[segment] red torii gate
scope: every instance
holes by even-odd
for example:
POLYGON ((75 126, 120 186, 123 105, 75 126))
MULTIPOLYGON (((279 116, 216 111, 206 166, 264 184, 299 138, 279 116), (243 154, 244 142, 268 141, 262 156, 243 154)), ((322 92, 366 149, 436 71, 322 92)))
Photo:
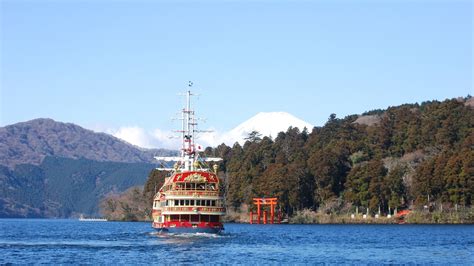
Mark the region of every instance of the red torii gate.
MULTIPOLYGON (((253 202, 257 207, 257 218, 256 223, 259 224, 261 223, 262 214, 261 210, 263 207, 261 208, 262 205, 270 205, 270 223, 273 224, 275 223, 275 206, 277 205, 277 198, 253 198, 253 202)), ((267 211, 263 210, 263 224, 267 224, 267 211)), ((250 224, 254 224, 253 217, 253 212, 249 212, 249 218, 250 224)), ((278 215, 278 219, 276 223, 280 223, 280 215, 278 215)))

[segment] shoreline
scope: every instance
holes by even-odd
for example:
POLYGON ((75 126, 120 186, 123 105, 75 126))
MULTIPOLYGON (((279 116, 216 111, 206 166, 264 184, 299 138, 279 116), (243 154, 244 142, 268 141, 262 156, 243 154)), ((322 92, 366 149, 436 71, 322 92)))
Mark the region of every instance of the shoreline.
MULTIPOLYGON (((277 225, 402 225, 400 226, 407 225, 474 225, 474 221, 466 221, 455 223, 446 223, 424 222, 409 222, 401 223, 385 221, 383 222, 374 222, 370 220, 367 221, 363 220, 355 220, 357 221, 343 222, 326 222, 304 223, 300 223, 292 222, 288 223, 272 224, 253 224, 251 225, 263 226, 270 225, 268 226, 277 225)), ((79 221, 79 219, 73 218, 66 218, 44 217, 40 218, 36 217, 32 218, 24 217, 0 217, 1 220, 64 220, 79 221)), ((151 220, 129 220, 131 221, 123 220, 107 220, 100 223, 115 222, 122 222, 145 223, 151 223, 151 220)), ((224 224, 249 224, 249 222, 243 221, 225 221, 224 224)), ((89 223, 95 223, 97 222, 91 221, 86 221, 89 223)))

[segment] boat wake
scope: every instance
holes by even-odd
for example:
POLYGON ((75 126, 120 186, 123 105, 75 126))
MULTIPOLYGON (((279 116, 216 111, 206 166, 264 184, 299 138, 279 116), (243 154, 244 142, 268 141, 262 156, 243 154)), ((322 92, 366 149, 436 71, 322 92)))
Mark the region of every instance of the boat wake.
POLYGON ((197 238, 195 239, 202 238, 208 238, 210 239, 215 238, 219 238, 228 237, 229 235, 225 233, 216 234, 208 233, 168 233, 154 232, 150 232, 149 235, 155 236, 163 238, 171 238, 184 239, 197 238))

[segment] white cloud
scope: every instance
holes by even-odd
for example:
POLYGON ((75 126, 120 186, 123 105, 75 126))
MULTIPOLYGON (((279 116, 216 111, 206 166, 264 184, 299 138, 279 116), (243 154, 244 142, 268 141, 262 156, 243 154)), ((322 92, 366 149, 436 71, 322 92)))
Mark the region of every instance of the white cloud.
POLYGON ((116 137, 126 141, 134 145, 145 148, 152 148, 154 140, 153 139, 145 130, 139 127, 122 127, 112 134, 116 137))
MULTIPOLYGON (((136 146, 144 148, 161 148, 177 150, 180 149, 181 145, 180 137, 178 133, 170 131, 165 131, 157 128, 149 131, 137 126, 126 126, 118 128, 113 128, 102 126, 95 126, 89 126, 89 128, 96 132, 103 132, 114 136, 136 146)), ((223 142, 219 142, 222 138, 218 136, 216 132, 207 132, 205 133, 200 133, 196 142, 204 147, 211 146, 217 146, 223 142)))
POLYGON ((153 148, 159 148, 174 149, 176 150, 180 148, 180 140, 177 136, 176 133, 168 131, 163 131, 159 129, 154 129, 151 136, 155 141, 154 144, 155 144, 153 148))
POLYGON ((210 146, 214 147, 217 146, 222 143, 222 136, 223 134, 218 131, 214 129, 210 129, 211 132, 207 132, 199 133, 197 137, 196 142, 205 147, 210 146))
MULTIPOLYGON (((128 127, 121 127, 118 129, 102 129, 101 131, 112 135, 134 145, 145 148, 162 148, 178 150, 181 145, 180 137, 177 133, 169 131, 164 131, 158 128, 151 131, 146 131, 145 129, 135 126, 128 127)), ((224 142, 228 144, 228 141, 225 141, 224 135, 216 131, 199 133, 196 140, 197 143, 205 147, 210 146, 216 146, 224 142)))

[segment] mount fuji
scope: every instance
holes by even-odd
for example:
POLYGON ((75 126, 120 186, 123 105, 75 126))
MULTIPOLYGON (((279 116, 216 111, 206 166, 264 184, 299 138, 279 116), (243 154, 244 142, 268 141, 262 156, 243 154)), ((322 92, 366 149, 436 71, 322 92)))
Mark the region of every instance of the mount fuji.
POLYGON ((285 112, 260 112, 229 131, 219 136, 218 134, 212 134, 212 136, 203 136, 203 138, 213 146, 216 144, 224 143, 228 145, 233 145, 236 141, 241 144, 245 143, 245 138, 253 131, 258 131, 262 136, 268 136, 273 138, 277 137, 279 132, 286 132, 289 127, 298 127, 301 131, 306 127, 308 131, 312 131, 313 125, 285 112))

